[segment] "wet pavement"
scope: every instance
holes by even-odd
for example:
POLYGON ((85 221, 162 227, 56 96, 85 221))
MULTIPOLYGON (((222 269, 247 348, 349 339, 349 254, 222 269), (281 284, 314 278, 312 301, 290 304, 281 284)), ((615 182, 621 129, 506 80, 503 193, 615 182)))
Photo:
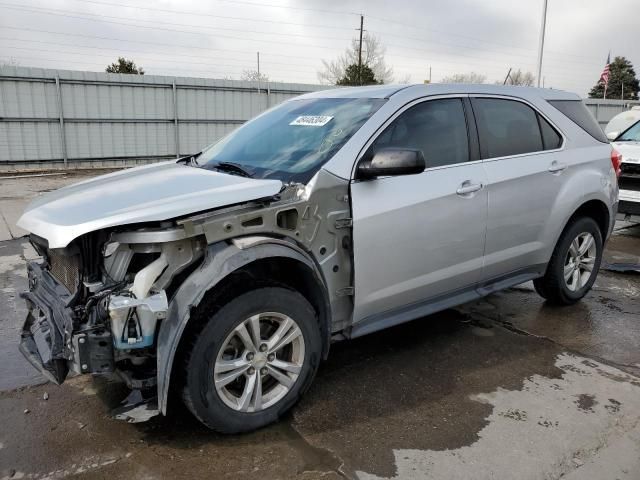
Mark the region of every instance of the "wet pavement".
MULTIPOLYGON (((334 344, 314 383, 302 402, 278 424, 247 435, 221 436, 204 429, 175 399, 169 404, 169 416, 134 425, 112 420, 108 412, 125 396, 122 384, 102 378, 75 377, 60 387, 44 384, 17 352, 17 336, 25 308, 16 293, 25 288, 24 259, 34 254, 23 237, 0 242, 0 478, 90 478, 310 478, 547 479, 639 479, 640 471, 640 275, 602 271, 591 294, 577 305, 561 308, 547 306, 528 283, 472 303, 352 341, 334 344)), ((640 226, 619 230, 609 243, 605 255, 607 262, 640 262, 640 226)), ((0 195, 15 196, 13 208, 25 202, 20 196, 20 184, 29 195, 75 179, 70 176, 0 182, 0 195)))

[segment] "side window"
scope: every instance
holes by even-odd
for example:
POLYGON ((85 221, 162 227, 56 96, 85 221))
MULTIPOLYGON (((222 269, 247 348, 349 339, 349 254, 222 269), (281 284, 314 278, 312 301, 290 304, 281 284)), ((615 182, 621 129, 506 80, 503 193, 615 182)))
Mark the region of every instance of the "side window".
POLYGON ((560 147, 562 143, 562 138, 558 132, 540 115, 538 113, 538 119, 542 136, 544 150, 551 150, 556 149, 560 147))
POLYGON ((428 168, 465 162, 469 160, 469 149, 467 131, 464 109, 461 99, 443 99, 423 102, 408 109, 392 122, 372 144, 369 153, 373 154, 380 149, 396 147, 417 149, 422 151, 428 168))
POLYGON ((537 118, 537 113, 530 107, 521 102, 502 99, 477 98, 472 100, 480 139, 480 146, 484 158, 493 158, 534 152, 543 150, 543 140, 537 118))

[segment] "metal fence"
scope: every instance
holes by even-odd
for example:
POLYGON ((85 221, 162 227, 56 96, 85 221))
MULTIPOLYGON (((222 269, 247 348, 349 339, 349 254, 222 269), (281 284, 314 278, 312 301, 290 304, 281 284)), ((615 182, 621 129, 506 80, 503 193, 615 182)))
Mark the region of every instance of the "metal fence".
POLYGON ((590 98, 583 101, 593 114, 602 128, 604 129, 607 123, 616 115, 633 107, 633 106, 640 105, 640 101, 624 100, 592 99, 590 98))
POLYGON ((144 76, 0 66, 0 169, 49 168, 57 166, 120 166, 172 158, 196 152, 259 113, 291 97, 324 88, 318 85, 254 82, 159 76, 144 76))
MULTIPOLYGON (((99 167, 128 165, 171 158, 197 152, 264 110, 294 96, 328 87, 315 85, 255 82, 160 76, 145 76, 4 66, 0 70, 0 170, 39 169, 67 165, 71 167, 90 166, 99 167)), ((615 115, 636 105, 640 105, 640 101, 585 99, 586 103, 602 127, 615 115)))

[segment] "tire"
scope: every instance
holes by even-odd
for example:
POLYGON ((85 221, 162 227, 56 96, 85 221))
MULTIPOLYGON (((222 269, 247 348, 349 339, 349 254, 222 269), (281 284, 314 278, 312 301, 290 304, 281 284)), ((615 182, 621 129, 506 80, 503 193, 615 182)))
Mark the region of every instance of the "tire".
POLYGON ((603 250, 603 241, 601 232, 595 220, 589 217, 582 217, 575 220, 567 226, 558 241, 548 265, 545 275, 541 278, 534 280, 534 286, 537 292, 551 304, 560 305, 571 305, 583 298, 593 286, 600 267, 603 250), (569 278, 564 278, 566 272, 569 278), (581 256, 579 252, 584 249, 581 256), (578 251, 578 256, 574 253, 578 251))
MULTIPOLYGON (((254 289, 233 299, 208 318, 203 329, 196 337, 184 364, 186 369, 183 399, 188 409, 206 426, 221 433, 238 433, 251 431, 275 422, 296 403, 312 382, 321 359, 321 339, 316 312, 299 292, 279 287, 254 289), (260 325, 260 341, 254 335, 256 322, 260 325)), ((208 315, 205 311, 195 315, 208 315)))

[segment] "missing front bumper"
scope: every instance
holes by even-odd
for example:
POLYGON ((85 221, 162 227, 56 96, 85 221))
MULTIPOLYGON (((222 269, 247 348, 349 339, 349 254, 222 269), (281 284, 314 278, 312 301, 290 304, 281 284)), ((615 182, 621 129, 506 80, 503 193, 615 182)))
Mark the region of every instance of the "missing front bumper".
POLYGON ((48 379, 54 383, 61 384, 65 379, 69 371, 68 360, 71 356, 69 340, 73 327, 71 311, 67 306, 71 298, 70 293, 43 269, 38 262, 28 262, 28 274, 30 290, 21 294, 27 303, 28 313, 22 329, 19 349, 28 361, 48 379))

